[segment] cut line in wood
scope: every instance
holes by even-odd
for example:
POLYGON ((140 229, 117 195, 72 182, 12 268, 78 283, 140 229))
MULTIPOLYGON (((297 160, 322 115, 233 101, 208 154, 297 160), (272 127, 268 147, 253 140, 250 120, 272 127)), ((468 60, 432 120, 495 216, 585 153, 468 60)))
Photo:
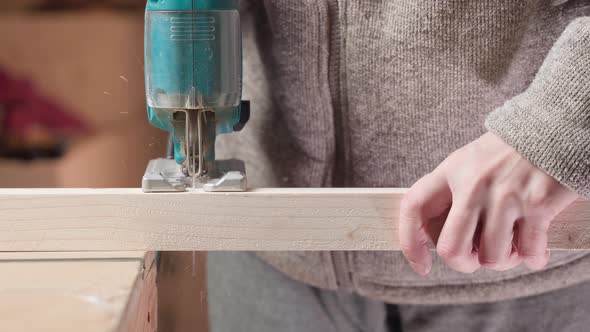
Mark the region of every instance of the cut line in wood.
MULTIPOLYGON (((189 251, 224 250, 399 250, 398 232, 399 208, 405 189, 387 188, 276 188, 234 193, 207 193, 198 191, 186 193, 143 193, 138 189, 0 189, 0 251, 136 251, 184 250, 189 251)), ((578 199, 552 223, 548 246, 553 249, 590 249, 590 202, 578 199)))

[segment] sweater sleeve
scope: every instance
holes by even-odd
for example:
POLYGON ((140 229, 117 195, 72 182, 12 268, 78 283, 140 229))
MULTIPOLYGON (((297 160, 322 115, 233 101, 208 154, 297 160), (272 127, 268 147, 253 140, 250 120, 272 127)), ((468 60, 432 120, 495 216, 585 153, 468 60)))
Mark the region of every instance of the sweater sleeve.
POLYGON ((497 135, 535 165, 553 177, 565 186, 583 196, 590 198, 590 17, 581 17, 570 23, 550 51, 530 86, 521 94, 516 96, 487 116, 486 128, 497 135))

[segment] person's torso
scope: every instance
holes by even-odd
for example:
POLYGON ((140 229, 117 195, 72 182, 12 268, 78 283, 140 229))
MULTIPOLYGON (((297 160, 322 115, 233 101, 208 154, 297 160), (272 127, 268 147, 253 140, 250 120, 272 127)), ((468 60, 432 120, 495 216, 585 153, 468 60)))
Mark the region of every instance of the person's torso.
MULTIPOLYGON (((252 102, 252 121, 239 137, 227 137, 220 143, 223 154, 246 159, 249 182, 257 186, 294 186, 407 187, 432 170, 452 152, 483 134, 485 116, 529 85, 548 51, 566 25, 577 17, 590 14, 590 1, 508 0, 484 1, 397 0, 385 1, 349 0, 303 1, 276 0, 244 4, 244 93, 252 102)), ((543 291, 580 281, 584 277, 564 279, 577 266, 585 266, 584 252, 555 254, 544 275, 553 275, 552 284, 523 268, 501 273, 483 270, 471 275, 456 274, 437 260, 429 277, 417 278, 399 252, 326 252, 322 253, 261 253, 261 257, 295 278, 323 287, 345 287, 366 295, 392 301, 419 301, 424 290, 438 287, 441 294, 454 289, 468 289, 482 300, 499 299, 543 291), (523 282, 537 282, 524 290, 523 282), (505 293, 490 294, 498 290, 505 293)), ((463 301, 478 301, 464 291, 463 301)), ((433 297, 423 295, 424 302, 433 297)))

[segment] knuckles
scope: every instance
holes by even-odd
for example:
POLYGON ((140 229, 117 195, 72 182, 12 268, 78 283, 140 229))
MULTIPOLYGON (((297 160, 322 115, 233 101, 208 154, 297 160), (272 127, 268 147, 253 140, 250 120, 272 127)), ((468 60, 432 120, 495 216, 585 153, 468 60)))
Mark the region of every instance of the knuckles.
MULTIPOLYGON (((515 165, 512 153, 507 152, 498 157, 492 157, 489 162, 481 162, 481 158, 486 158, 486 155, 479 153, 476 145, 468 145, 452 153, 439 165, 440 171, 445 174, 452 193, 453 208, 459 209, 453 213, 454 217, 462 221, 471 219, 473 208, 482 208, 484 220, 492 220, 491 211, 500 212, 500 218, 515 218, 505 224, 512 225, 526 219, 534 220, 535 224, 519 229, 517 237, 526 241, 531 250, 519 251, 516 258, 509 252, 504 255, 499 255, 494 252, 483 249, 476 254, 462 247, 460 243, 440 238, 436 246, 436 252, 452 269, 465 273, 473 272, 481 266, 491 269, 501 271, 512 268, 525 261, 529 267, 541 268, 548 262, 543 253, 533 252, 534 244, 543 241, 547 242, 547 233, 551 221, 556 215, 557 209, 552 202, 555 191, 551 178, 547 176, 547 181, 533 181, 535 169, 532 165, 528 168, 520 164, 515 165)), ((420 195, 420 190, 415 191, 411 190, 401 201, 401 214, 419 213, 426 207, 420 195)), ((474 235, 480 237, 475 242, 483 242, 484 233, 474 235)), ((502 223, 498 224, 502 227, 507 227, 502 223)))
POLYGON ((480 254, 479 259, 480 264, 486 268, 493 270, 500 271, 504 271, 508 269, 509 268, 508 261, 508 257, 504 257, 504 259, 495 259, 487 257, 484 255, 480 254))
POLYGON ((524 262, 527 267, 532 270, 539 270, 544 268, 547 264, 550 258, 546 255, 541 255, 535 254, 537 255, 523 256, 523 258, 524 262))
POLYGON ((445 263, 455 271, 468 274, 468 273, 472 273, 478 270, 480 266, 477 264, 473 264, 472 260, 469 254, 465 253, 461 248, 452 244, 439 242, 436 248, 436 251, 439 257, 441 257, 445 263))
POLYGON ((552 220, 558 213, 551 205, 549 201, 549 197, 547 196, 537 194, 533 195, 527 200, 526 205, 530 215, 538 216, 543 219, 547 219, 552 220))
POLYGON ((437 253, 443 260, 448 261, 453 261, 461 258, 462 254, 460 248, 457 246, 451 243, 443 242, 444 243, 439 242, 437 245, 436 250, 437 253))

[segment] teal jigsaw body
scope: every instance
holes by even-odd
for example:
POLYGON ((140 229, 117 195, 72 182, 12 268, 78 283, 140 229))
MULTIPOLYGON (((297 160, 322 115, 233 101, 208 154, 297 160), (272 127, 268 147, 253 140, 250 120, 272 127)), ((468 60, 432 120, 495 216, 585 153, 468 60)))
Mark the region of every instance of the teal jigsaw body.
POLYGON ((241 104, 242 70, 241 35, 237 0, 147 0, 145 23, 145 77, 148 120, 151 124, 173 134, 174 140, 174 156, 177 163, 182 163, 186 158, 173 124, 173 112, 180 110, 192 110, 207 109, 215 112, 216 134, 232 133, 240 121, 241 104))

